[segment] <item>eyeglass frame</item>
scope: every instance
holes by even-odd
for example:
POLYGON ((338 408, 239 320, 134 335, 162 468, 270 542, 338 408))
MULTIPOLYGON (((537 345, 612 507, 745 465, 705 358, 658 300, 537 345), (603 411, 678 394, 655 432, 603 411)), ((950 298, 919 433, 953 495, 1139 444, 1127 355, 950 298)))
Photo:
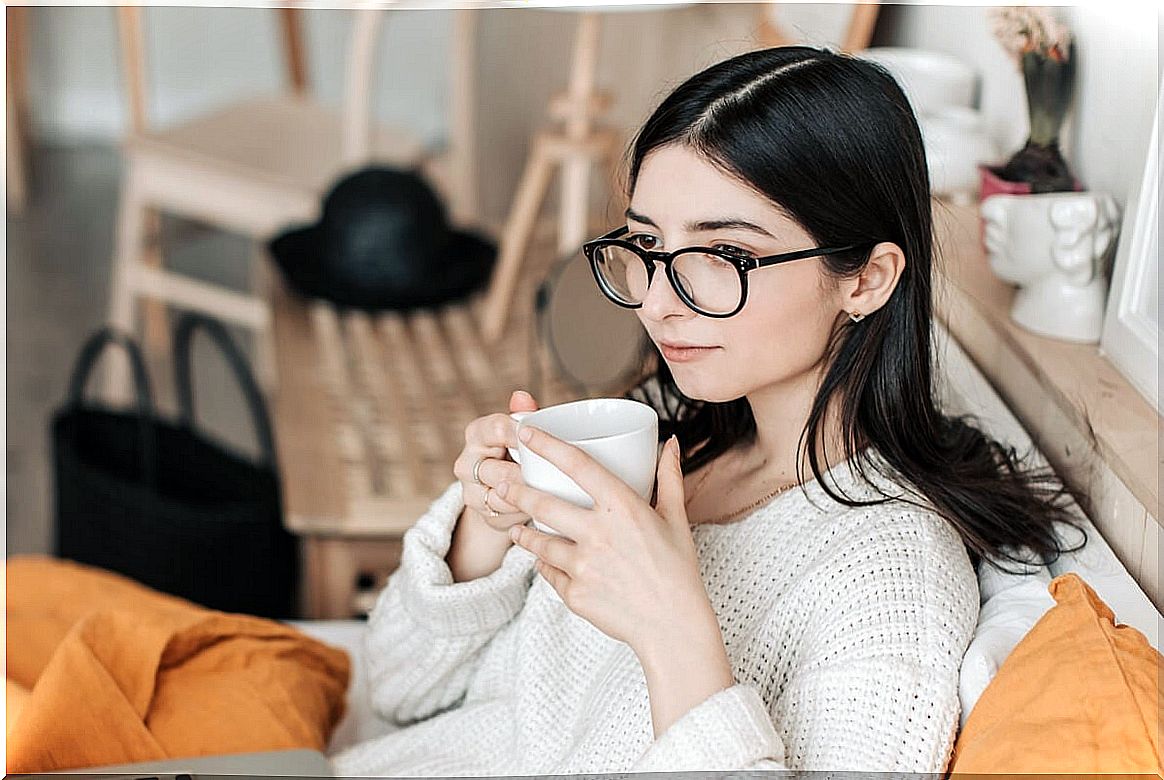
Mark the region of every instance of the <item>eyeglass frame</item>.
POLYGON ((629 303, 619 300, 604 280, 597 264, 596 251, 605 246, 617 246, 628 249, 642 260, 647 270, 647 288, 649 292, 655 270, 655 261, 664 263, 667 278, 672 288, 688 308, 703 316, 715 318, 728 318, 740 312, 747 301, 747 276, 749 272, 760 268, 812 257, 834 254, 858 248, 861 244, 853 244, 840 247, 819 247, 759 257, 744 256, 712 247, 694 246, 681 248, 671 252, 647 250, 617 238, 631 231, 625 224, 598 238, 583 243, 582 250, 589 263, 596 282, 607 298, 617 305, 630 309, 640 309, 643 302, 629 303), (736 308, 726 313, 713 313, 702 310, 683 292, 673 273, 673 260, 682 253, 697 252, 714 255, 731 263, 737 270, 740 280, 740 299, 736 308))

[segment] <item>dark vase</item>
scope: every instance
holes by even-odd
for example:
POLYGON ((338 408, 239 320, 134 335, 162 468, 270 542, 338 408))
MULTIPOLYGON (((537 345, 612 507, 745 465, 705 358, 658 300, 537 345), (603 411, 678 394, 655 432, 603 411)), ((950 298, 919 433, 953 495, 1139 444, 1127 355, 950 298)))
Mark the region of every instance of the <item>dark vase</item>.
POLYGON ((1030 52, 1022 56, 1022 68, 1028 104, 1030 133, 1025 145, 996 173, 1007 181, 1029 183, 1032 193, 1077 190, 1077 182, 1059 148, 1059 134, 1070 104, 1075 79, 1076 59, 1074 42, 1070 43, 1065 61, 1059 62, 1050 57, 1030 52))

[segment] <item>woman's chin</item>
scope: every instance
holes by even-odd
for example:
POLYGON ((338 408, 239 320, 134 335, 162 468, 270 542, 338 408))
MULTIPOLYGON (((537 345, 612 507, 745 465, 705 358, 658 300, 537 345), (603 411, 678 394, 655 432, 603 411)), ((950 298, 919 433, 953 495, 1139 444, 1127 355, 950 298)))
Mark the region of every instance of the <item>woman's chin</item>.
POLYGON ((684 376, 684 371, 672 368, 672 377, 677 387, 684 396, 694 401, 721 403, 736 400, 744 395, 737 386, 729 387, 706 376, 684 376))

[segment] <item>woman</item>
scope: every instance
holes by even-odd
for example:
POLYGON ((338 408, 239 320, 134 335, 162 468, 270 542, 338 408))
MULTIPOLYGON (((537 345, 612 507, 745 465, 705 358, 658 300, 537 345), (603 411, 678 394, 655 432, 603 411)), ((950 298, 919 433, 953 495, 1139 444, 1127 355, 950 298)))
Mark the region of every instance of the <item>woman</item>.
MULTIPOLYGON (((501 413, 471 423, 452 485, 406 535, 402 562, 370 614, 368 646, 373 705, 401 730, 349 749, 335 759, 342 775, 497 775, 755 769, 943 771, 959 717, 958 671, 975 626, 979 601, 974 565, 1024 548, 1048 561, 1061 551, 1053 523, 1070 520, 1055 500, 1064 495, 1048 476, 1019 471, 1014 453, 935 407, 931 357, 931 202, 922 143, 913 111, 892 77, 869 62, 814 48, 784 47, 739 55, 691 77, 657 107, 633 143, 626 225, 585 247, 606 296, 634 310, 660 353, 656 376, 637 393, 661 410, 662 451, 653 506, 572 446, 536 430, 526 444, 569 473, 596 501, 587 511, 525 486, 504 448, 516 445, 514 423, 501 413), (531 515, 565 535, 557 538, 525 525, 531 515)), ((516 392, 510 411, 536 409, 532 397, 516 392)))

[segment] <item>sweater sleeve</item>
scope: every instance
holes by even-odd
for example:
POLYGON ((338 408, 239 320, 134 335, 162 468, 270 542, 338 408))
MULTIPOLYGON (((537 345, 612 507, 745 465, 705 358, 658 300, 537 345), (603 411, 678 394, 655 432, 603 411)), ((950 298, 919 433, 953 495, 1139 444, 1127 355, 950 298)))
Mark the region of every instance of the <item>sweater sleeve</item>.
POLYGON ((838 574, 816 622, 808 627, 803 653, 779 695, 766 702, 756 686, 738 683, 711 696, 676 720, 635 763, 633 772, 769 770, 784 769, 809 770, 943 772, 953 746, 959 718, 958 678, 961 657, 972 635, 977 617, 977 593, 973 570, 958 537, 928 520, 911 540, 891 533, 848 548, 827 570, 838 574))
POLYGON ((498 571, 473 580, 455 583, 445 557, 451 545, 452 532, 463 507, 461 484, 453 483, 403 537, 401 565, 390 577, 370 613, 365 644, 372 708, 378 715, 401 728, 460 704, 484 646, 517 615, 524 603, 534 574, 535 556, 518 546, 509 548, 498 571))
POLYGON ((783 743, 773 724, 768 708, 755 687, 743 684, 736 684, 712 695, 680 717, 648 749, 630 769, 635 773, 658 772, 757 770, 785 770, 783 743))

